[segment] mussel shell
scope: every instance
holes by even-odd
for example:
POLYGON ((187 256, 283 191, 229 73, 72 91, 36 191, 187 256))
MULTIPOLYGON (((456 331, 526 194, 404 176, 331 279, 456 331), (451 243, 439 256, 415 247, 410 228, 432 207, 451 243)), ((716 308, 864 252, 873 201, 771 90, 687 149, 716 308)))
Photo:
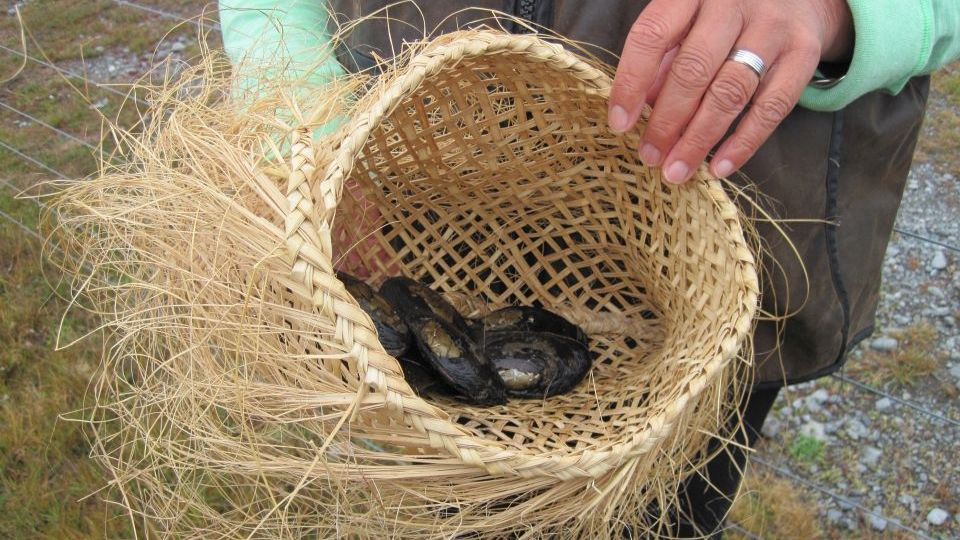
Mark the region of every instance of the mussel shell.
POLYGON ((497 331, 487 333, 484 345, 484 351, 498 372, 509 395, 527 398, 543 398, 567 392, 576 386, 590 370, 592 361, 589 350, 582 342, 562 335, 546 332, 538 333, 532 332, 497 331))
POLYGON ((469 328, 466 321, 458 311, 437 292, 427 286, 412 279, 404 277, 394 277, 388 279, 381 285, 380 293, 403 314, 403 310, 414 311, 418 314, 429 312, 462 332, 468 332, 469 328))
POLYGON ((387 353, 396 358, 404 354, 412 343, 412 336, 408 327, 394 307, 388 300, 364 282, 354 277, 344 273, 337 273, 338 278, 358 304, 372 319, 380 341, 387 353))
POLYGON ((412 332, 421 359, 427 362, 454 391, 461 401, 478 405, 496 405, 506 403, 506 394, 504 386, 493 365, 483 352, 466 333, 462 332, 441 318, 425 314, 406 320, 412 332))
POLYGON ((487 333, 504 331, 546 333, 551 333, 575 340, 585 345, 589 344, 587 336, 580 328, 563 317, 545 309, 526 306, 515 306, 497 310, 483 317, 471 321, 471 330, 476 340, 482 343, 487 333))

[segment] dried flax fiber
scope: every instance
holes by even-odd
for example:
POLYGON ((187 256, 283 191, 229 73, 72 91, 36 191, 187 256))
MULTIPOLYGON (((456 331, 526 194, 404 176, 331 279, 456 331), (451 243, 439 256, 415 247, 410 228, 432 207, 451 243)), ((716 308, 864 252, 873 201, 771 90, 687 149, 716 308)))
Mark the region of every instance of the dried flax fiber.
POLYGON ((759 291, 752 244, 720 182, 701 171, 689 186, 672 187, 634 157, 639 131, 617 136, 604 123, 611 77, 606 68, 534 36, 472 29, 414 47, 377 79, 353 75, 321 91, 280 81, 251 103, 229 98, 233 78, 226 60, 212 52, 175 82, 146 86, 153 106, 136 132, 113 129, 119 151, 104 157, 102 171, 92 179, 60 185, 49 217, 60 260, 80 292, 77 305, 101 313, 110 343, 92 393, 89 420, 96 457, 110 473, 110 497, 128 509, 131 523, 141 535, 203 538, 264 538, 619 537, 625 526, 656 532, 674 517, 676 486, 703 464, 710 435, 729 438, 734 405, 749 382, 749 343, 759 291), (563 314, 589 331, 597 361, 589 379, 567 395, 486 408, 416 397, 379 343, 370 321, 333 275, 341 268, 375 282, 402 272, 446 293, 464 311, 474 314, 511 304, 540 304, 563 314), (307 133, 341 115, 349 119, 333 134, 311 138, 307 133))

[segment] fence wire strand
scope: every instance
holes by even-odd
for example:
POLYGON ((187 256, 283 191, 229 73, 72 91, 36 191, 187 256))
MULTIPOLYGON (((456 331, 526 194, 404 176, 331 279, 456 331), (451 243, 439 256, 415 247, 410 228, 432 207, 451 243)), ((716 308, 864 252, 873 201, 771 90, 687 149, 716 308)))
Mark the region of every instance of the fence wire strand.
POLYGON ((87 141, 47 123, 44 121, 33 116, 28 113, 10 105, 0 100, 0 108, 5 109, 25 118, 34 123, 49 129, 65 138, 69 139, 82 145, 92 150, 96 150, 98 148, 87 141))

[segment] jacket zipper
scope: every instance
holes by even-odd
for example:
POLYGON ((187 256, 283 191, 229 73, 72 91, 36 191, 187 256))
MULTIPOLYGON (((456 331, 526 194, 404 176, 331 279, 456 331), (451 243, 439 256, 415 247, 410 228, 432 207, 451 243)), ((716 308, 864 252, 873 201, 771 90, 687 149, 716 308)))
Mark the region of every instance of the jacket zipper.
POLYGON ((517 4, 516 13, 519 17, 531 22, 534 22, 534 17, 536 10, 537 0, 517 0, 517 4))
MULTIPOLYGON (((540 0, 515 0, 514 14, 519 18, 538 25, 544 25, 543 21, 537 20, 537 8, 540 0)), ((514 33, 530 33, 529 29, 519 24, 514 24, 514 33)))

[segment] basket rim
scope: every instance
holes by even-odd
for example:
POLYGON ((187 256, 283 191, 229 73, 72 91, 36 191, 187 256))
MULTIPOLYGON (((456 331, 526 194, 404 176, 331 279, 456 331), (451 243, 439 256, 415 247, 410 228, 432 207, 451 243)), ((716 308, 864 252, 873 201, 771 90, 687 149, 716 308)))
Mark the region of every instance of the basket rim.
MULTIPOLYGON (((326 169, 318 176, 315 143, 306 127, 294 131, 291 149, 291 167, 287 191, 286 240, 292 277, 306 286, 314 306, 336 323, 338 337, 356 359, 363 381, 358 392, 382 393, 387 412, 428 438, 432 447, 494 475, 549 476, 559 478, 598 477, 631 456, 647 453, 669 435, 688 402, 700 394, 736 356, 752 328, 759 298, 759 283, 754 255, 746 243, 737 208, 717 180, 701 165, 692 179, 718 208, 730 241, 735 245, 735 268, 746 291, 739 299, 739 315, 720 341, 719 351, 704 363, 701 375, 689 383, 681 397, 626 440, 599 449, 584 448, 564 454, 529 454, 476 435, 451 420, 447 412, 421 399, 409 387, 396 360, 387 354, 378 340, 371 320, 336 278, 332 262, 332 235, 334 216, 342 195, 343 185, 373 130, 402 100, 416 92, 425 79, 462 60, 492 54, 513 54, 571 75, 604 98, 608 98, 612 82, 609 75, 559 45, 529 34, 517 35, 479 29, 460 36, 448 34, 441 44, 428 46, 403 66, 403 74, 390 81, 373 105, 348 123, 326 169)), ((357 414, 357 410, 344 412, 344 418, 357 414)))

